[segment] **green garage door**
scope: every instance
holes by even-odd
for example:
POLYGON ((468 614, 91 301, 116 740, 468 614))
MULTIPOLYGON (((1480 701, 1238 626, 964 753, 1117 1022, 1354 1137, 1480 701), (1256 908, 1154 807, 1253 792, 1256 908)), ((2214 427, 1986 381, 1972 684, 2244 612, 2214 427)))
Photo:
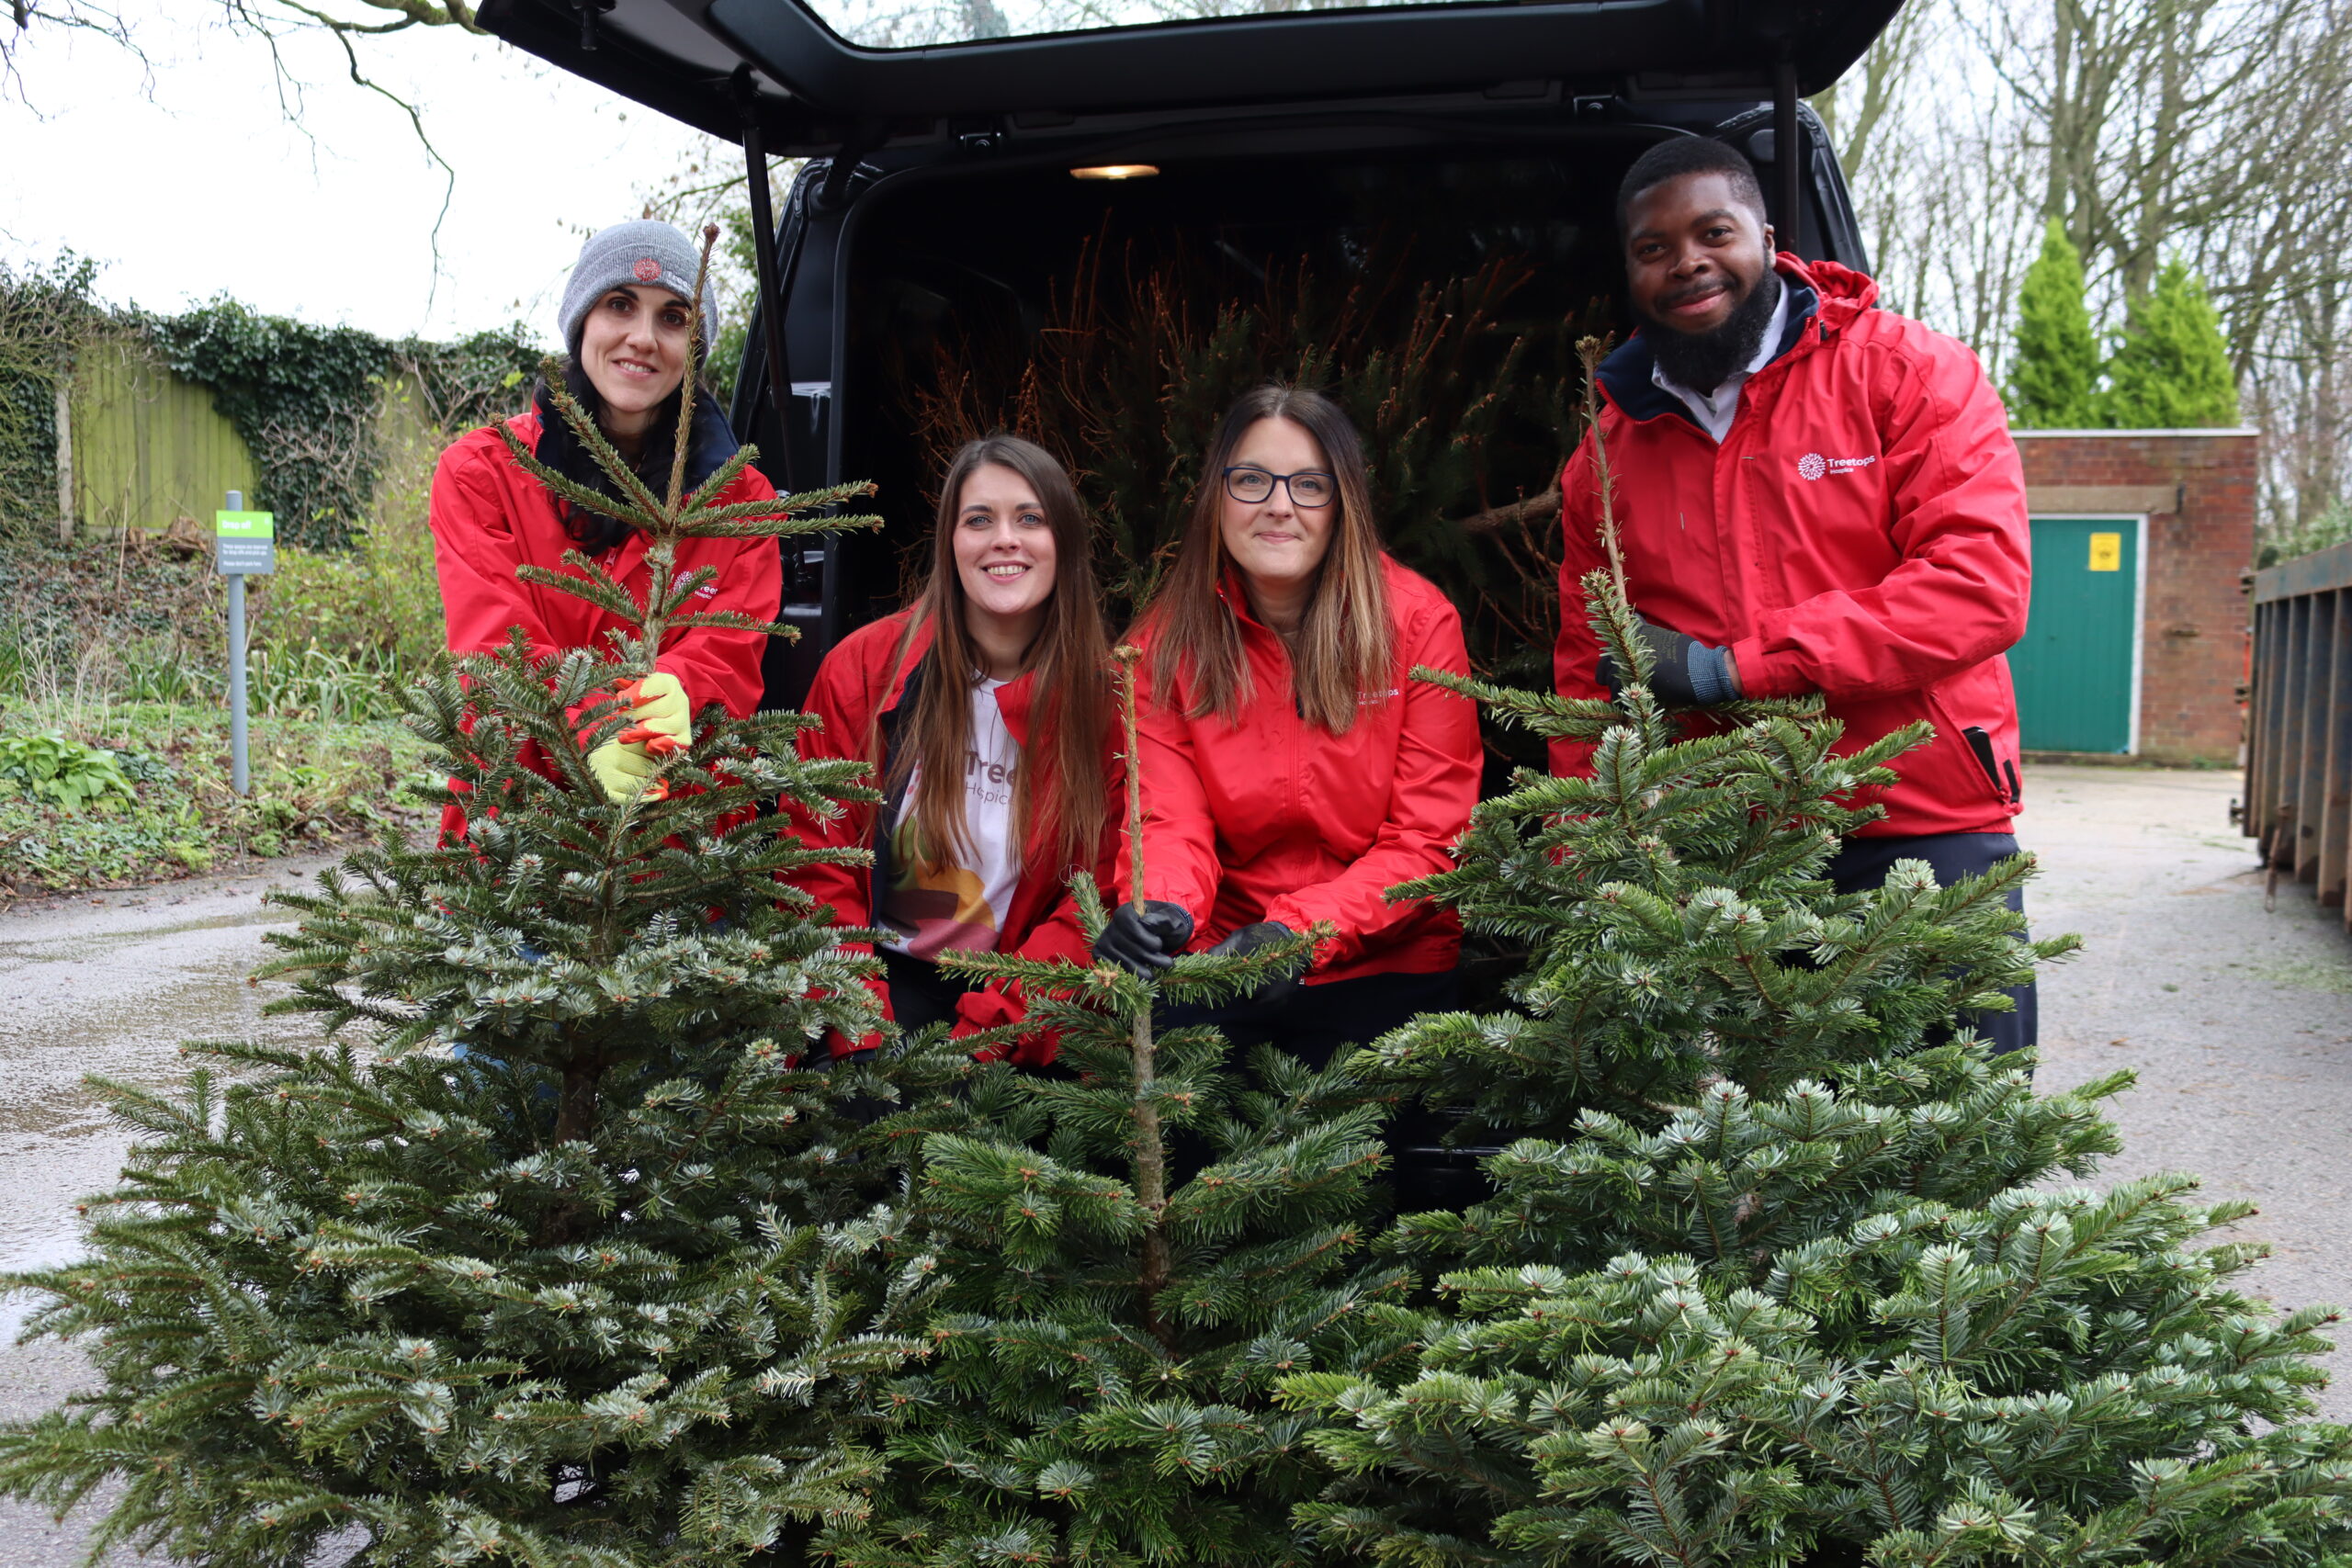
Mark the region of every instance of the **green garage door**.
POLYGON ((2123 753, 2132 749, 2133 662, 2137 646, 2138 519, 2036 518, 2032 520, 2032 588, 2027 633, 2008 655, 2017 690, 2022 744, 2028 750, 2123 753))

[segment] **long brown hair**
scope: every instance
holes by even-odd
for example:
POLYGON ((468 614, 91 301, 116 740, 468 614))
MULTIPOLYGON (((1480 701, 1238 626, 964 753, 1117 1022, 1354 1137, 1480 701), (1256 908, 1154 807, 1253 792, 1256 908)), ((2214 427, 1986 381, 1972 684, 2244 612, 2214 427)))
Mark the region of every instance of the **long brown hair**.
POLYGON ((973 746, 970 675, 981 663, 966 625, 967 598, 953 554, 963 488, 973 472, 989 464, 1011 469, 1031 487, 1041 504, 1056 547, 1055 585, 1046 617, 1024 660, 1035 679, 1028 739, 1014 779, 1013 825, 1023 852, 1034 836, 1052 843, 1059 867, 1093 864, 1105 818, 1103 680, 1107 646, 1091 566, 1088 518, 1068 473, 1051 455, 1027 440, 999 433, 964 445, 949 462, 939 496, 931 569, 892 665, 902 669, 910 644, 922 626, 933 630, 931 653, 910 711, 903 715, 888 775, 891 794, 903 792, 918 760, 932 760, 915 777, 909 805, 922 859, 933 870, 969 846, 961 759, 973 746))
POLYGON ((1223 473, 1249 430, 1264 419, 1286 419, 1306 430, 1319 445, 1336 479, 1338 493, 1327 553, 1317 569, 1293 650, 1293 694, 1301 716, 1339 735, 1352 728, 1362 703, 1380 701, 1392 683, 1394 646, 1380 545, 1361 438, 1344 412, 1328 397, 1312 389, 1269 383, 1246 394, 1226 416, 1208 452, 1182 542, 1161 592, 1142 620, 1155 639, 1152 677, 1155 691, 1170 692, 1181 668, 1190 671, 1193 697, 1190 717, 1213 713, 1231 722, 1251 691, 1238 618, 1220 592, 1227 558, 1222 537, 1223 473))

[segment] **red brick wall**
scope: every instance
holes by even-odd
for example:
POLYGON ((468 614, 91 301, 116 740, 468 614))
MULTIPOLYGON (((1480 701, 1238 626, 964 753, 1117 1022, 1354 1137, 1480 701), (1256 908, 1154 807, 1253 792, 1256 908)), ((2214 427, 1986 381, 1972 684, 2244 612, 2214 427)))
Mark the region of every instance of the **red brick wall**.
POLYGON ((2240 754, 2241 721, 2236 689, 2244 678, 2249 611, 2240 576, 2253 562, 2256 497, 2256 437, 2252 432, 2017 433, 2031 505, 2037 513, 2147 512, 2139 754, 2153 761, 2234 763, 2240 754), (2139 491, 2137 497, 2084 492, 2139 491))

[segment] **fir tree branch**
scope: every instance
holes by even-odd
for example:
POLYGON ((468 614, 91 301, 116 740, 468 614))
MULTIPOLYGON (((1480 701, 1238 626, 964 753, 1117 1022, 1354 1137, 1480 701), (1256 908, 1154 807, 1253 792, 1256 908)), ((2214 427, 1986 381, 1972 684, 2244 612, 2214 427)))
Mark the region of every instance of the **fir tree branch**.
POLYGON ((495 427, 518 464, 554 496, 639 529, 649 526, 651 515, 641 508, 576 482, 545 464, 522 439, 503 423, 495 427))
POLYGON ((710 323, 704 318, 703 300, 709 271, 710 254, 720 232, 717 224, 711 223, 705 226, 689 313, 687 369, 681 385, 681 407, 666 496, 665 514, 673 520, 679 516, 684 494, 684 473, 689 454, 694 409, 702 360, 708 345, 710 323))

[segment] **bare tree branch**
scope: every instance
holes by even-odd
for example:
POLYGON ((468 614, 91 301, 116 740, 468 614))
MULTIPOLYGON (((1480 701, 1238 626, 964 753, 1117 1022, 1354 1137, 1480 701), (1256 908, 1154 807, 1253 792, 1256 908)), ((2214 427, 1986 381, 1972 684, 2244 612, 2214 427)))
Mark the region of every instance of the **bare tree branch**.
MULTIPOLYGON (((490 36, 479 23, 474 6, 457 0, 435 6, 425 0, 348 0, 341 7, 301 0, 207 0, 208 6, 234 30, 259 39, 269 52, 282 115, 300 129, 302 84, 284 58, 283 44, 293 36, 324 33, 342 48, 351 83, 399 107, 427 156, 444 172, 446 195, 433 231, 437 282, 439 233, 454 192, 454 170, 427 134, 419 107, 366 73, 358 51, 361 42, 420 28, 444 28, 478 38, 490 36)), ((129 20, 106 0, 10 0, 12 26, 0 27, 0 89, 27 99, 22 49, 41 31, 96 33, 132 53, 148 72, 150 89, 153 74, 129 20)))

